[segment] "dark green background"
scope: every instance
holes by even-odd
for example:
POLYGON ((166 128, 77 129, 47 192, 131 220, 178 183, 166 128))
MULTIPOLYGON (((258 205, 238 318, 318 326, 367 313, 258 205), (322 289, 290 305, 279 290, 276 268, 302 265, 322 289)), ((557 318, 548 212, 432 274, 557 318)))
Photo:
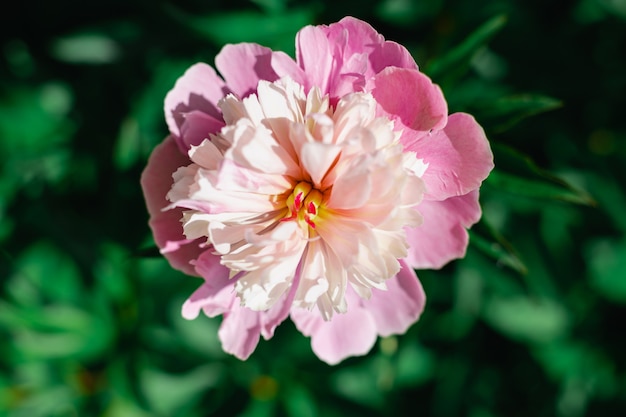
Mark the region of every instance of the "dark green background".
POLYGON ((0 413, 9 417, 80 416, 134 417, 155 416, 368 416, 569 417, 626 415, 626 168, 626 0, 538 1, 471 0, 165 1, 88 1, 13 2, 16 12, 3 11, 0 24, 0 413), (201 281, 176 273, 154 252, 138 178, 152 148, 167 134, 162 112, 163 97, 187 67, 198 60, 211 63, 224 42, 257 42, 293 54, 294 33, 305 24, 332 23, 346 14, 365 19, 388 38, 408 46, 423 71, 442 86, 452 111, 470 111, 485 128, 494 148, 496 169, 482 188, 483 220, 474 228, 467 257, 438 271, 418 271, 429 299, 423 318, 404 335, 380 340, 370 354, 330 368, 312 355, 308 341, 286 322, 270 342, 262 341, 249 361, 242 362, 223 353, 216 338, 219 319, 182 320, 179 306, 201 281))

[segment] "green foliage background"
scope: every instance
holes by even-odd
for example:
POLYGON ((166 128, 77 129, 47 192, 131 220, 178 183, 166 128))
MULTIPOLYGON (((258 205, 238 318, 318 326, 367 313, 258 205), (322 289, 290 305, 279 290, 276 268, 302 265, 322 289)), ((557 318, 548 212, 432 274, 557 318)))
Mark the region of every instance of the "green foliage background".
POLYGON ((126 417, 227 416, 466 416, 471 417, 550 416, 569 417, 626 415, 626 117, 626 1, 622 0, 484 0, 309 0, 132 1, 86 2, 61 0, 46 2, 16 2, 0 16, 0 415, 9 417, 86 416, 126 417), (303 25, 335 22, 347 14, 365 19, 387 37, 408 46, 424 72, 442 86, 451 110, 474 113, 492 141, 497 167, 482 189, 483 219, 473 230, 467 257, 438 271, 418 271, 429 299, 421 320, 404 335, 381 340, 369 355, 330 368, 312 355, 308 340, 285 322, 270 342, 262 341, 250 360, 242 362, 223 353, 216 338, 219 319, 182 320, 179 306, 200 282, 172 270, 154 251, 138 179, 150 151, 167 134, 161 108, 164 96, 187 66, 198 61, 211 62, 223 43, 249 41, 294 53, 294 35, 303 25))

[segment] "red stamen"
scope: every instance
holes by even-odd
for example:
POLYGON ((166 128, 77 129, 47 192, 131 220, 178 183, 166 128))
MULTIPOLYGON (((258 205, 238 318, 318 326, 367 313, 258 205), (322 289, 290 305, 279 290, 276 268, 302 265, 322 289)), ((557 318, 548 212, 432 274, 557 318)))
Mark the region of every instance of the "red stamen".
POLYGON ((312 228, 315 229, 316 227, 315 223, 308 217, 310 216, 305 216, 304 219, 307 224, 312 228))
POLYGON ((314 215, 317 215, 317 212, 316 207, 313 202, 310 202, 308 205, 307 212, 314 215))
POLYGON ((286 217, 280 220, 283 221, 288 221, 297 219, 297 212, 296 210, 292 210, 291 212, 291 216, 290 217, 286 217))
POLYGON ((304 194, 305 193, 301 192, 297 194, 294 199, 294 206, 296 211, 301 210, 299 209, 303 206, 302 205, 304 194))

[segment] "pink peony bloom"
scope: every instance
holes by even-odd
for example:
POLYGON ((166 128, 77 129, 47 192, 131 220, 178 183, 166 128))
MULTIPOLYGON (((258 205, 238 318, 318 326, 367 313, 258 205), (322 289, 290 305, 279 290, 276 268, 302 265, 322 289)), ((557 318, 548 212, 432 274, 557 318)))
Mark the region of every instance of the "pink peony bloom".
POLYGON ((155 241, 172 266, 205 281, 182 307, 183 317, 194 319, 201 310, 208 316, 224 315, 219 334, 224 350, 244 360, 253 352, 261 336, 270 339, 276 327, 289 316, 302 333, 311 337, 313 352, 332 365, 350 356, 367 354, 379 336, 403 333, 420 317, 426 299, 413 268, 438 268, 464 255, 468 242, 467 228, 479 220, 478 188, 493 167, 492 153, 482 128, 468 114, 447 115, 447 105, 440 89, 421 73, 406 48, 386 40, 366 23, 349 17, 328 26, 303 27, 296 38, 297 60, 255 44, 226 45, 215 60, 223 79, 207 64, 195 64, 178 81, 165 100, 165 112, 170 134, 154 151, 143 174, 142 183, 155 241))

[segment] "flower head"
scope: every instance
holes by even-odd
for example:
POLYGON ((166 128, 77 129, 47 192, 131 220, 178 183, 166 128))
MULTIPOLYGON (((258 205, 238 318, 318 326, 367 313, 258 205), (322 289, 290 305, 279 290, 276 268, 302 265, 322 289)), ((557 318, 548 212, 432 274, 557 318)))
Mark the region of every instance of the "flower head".
POLYGON ((215 60, 223 79, 206 64, 196 64, 183 75, 166 98, 165 111, 171 135, 153 152, 142 180, 155 240, 174 267, 203 278, 205 283, 184 303, 183 316, 193 319, 202 309, 208 316, 224 315, 219 335, 225 350, 243 359, 250 355, 261 337, 270 338, 278 324, 290 316, 302 333, 311 337, 314 352, 327 363, 336 363, 348 356, 368 353, 378 336, 402 333, 420 316, 426 300, 413 268, 437 268, 464 254, 468 240, 466 229, 479 219, 478 188, 493 166, 491 151, 481 128, 468 114, 449 115, 441 90, 419 71, 409 53, 400 45, 384 40, 368 24, 350 17, 328 26, 306 27, 296 36, 297 60, 254 44, 226 45, 215 60))

